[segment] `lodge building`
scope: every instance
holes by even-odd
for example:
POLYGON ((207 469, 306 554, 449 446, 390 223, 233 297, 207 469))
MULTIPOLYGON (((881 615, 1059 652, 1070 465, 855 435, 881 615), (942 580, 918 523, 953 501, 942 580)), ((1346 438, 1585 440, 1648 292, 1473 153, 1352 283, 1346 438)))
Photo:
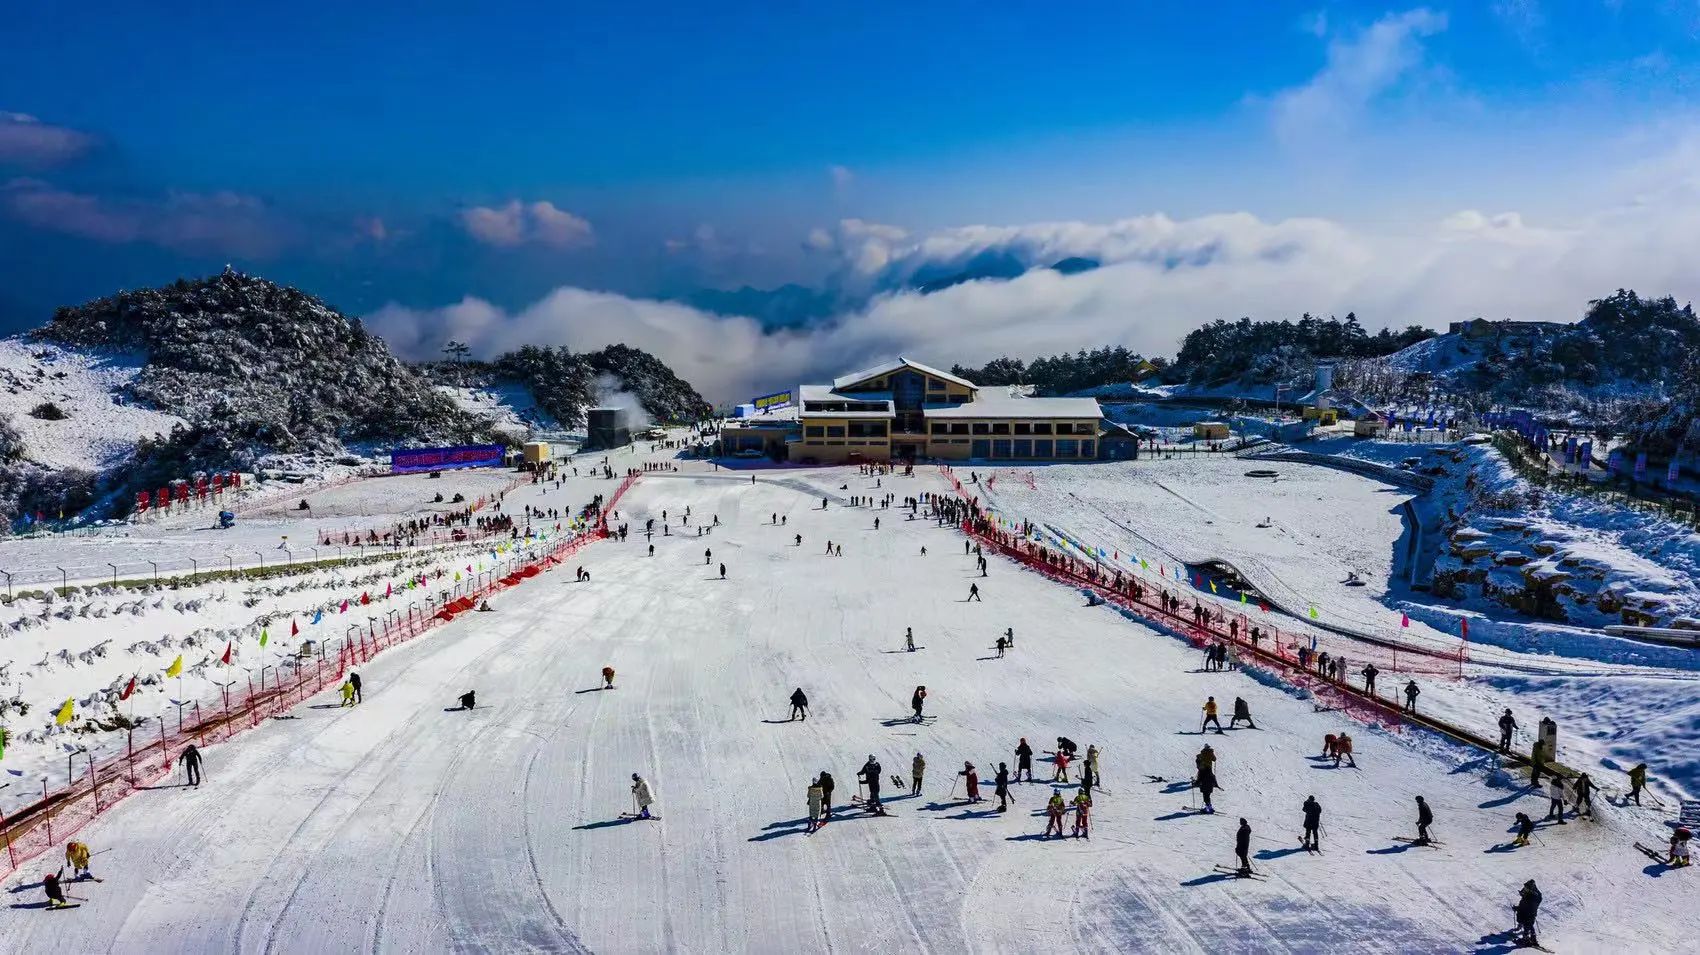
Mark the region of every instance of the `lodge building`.
POLYGON ((783 434, 783 457, 798 463, 911 460, 916 458, 1067 461, 1097 459, 1101 408, 1093 398, 1033 398, 1010 393, 984 394, 979 386, 962 378, 902 357, 875 367, 837 378, 829 385, 804 385, 799 388, 797 422, 783 434))

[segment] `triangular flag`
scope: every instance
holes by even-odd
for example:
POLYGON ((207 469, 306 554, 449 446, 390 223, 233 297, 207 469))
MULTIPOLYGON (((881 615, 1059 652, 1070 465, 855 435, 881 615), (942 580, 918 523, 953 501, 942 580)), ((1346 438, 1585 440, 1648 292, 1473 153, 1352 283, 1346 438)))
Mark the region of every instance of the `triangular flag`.
POLYGON ((1401 617, 1401 626, 1407 628, 1410 626, 1410 620, 1408 616, 1408 613, 1402 612, 1401 617))
POLYGON ((1315 606, 1313 604, 1309 609, 1309 616, 1313 619, 1318 619, 1318 612, 1315 606))
POLYGON ((315 610, 311 623, 314 625, 318 625, 322 619, 322 610, 315 610))
POLYGON ((299 631, 298 622, 292 618, 291 627, 291 636, 293 637, 298 635, 299 631))
POLYGON ((346 613, 349 607, 349 603, 347 599, 344 599, 341 603, 339 613, 346 613))
POLYGON ((1468 618, 1460 618, 1461 628, 1461 633, 1463 637, 1467 639, 1469 634, 1469 623, 1468 618))
POLYGON ((361 606, 365 606, 370 604, 370 597, 368 592, 363 592, 360 599, 361 606))
POLYGON ((221 658, 221 664, 227 666, 231 664, 232 660, 232 644, 227 641, 227 646, 221 658))
POLYGON ((176 677, 181 675, 183 664, 183 659, 180 653, 172 663, 165 669, 165 675, 169 677, 176 677))
POLYGON ((74 717, 74 702, 72 698, 68 698, 56 714, 55 721, 58 726, 64 726, 70 722, 74 717))
POLYGON ((1218 588, 1216 582, 1212 580, 1210 583, 1210 588, 1213 594, 1218 593, 1218 588))
POLYGON ((454 581, 458 582, 462 579, 461 574, 458 570, 454 576, 454 581))
POLYGON ((1148 570, 1148 564, 1145 559, 1141 558, 1139 561, 1142 570, 1148 570))
POLYGON ((122 701, 127 700, 134 692, 136 685, 136 677, 133 675, 128 682, 125 687, 121 692, 119 699, 122 701))
POLYGON ((1245 593, 1241 592, 1239 596, 1239 601, 1242 605, 1247 603, 1247 597, 1245 593))
POLYGON ((386 582, 386 587, 385 598, 388 599, 392 596, 393 591, 393 587, 390 583, 386 582))
POLYGON ((263 648, 269 643, 269 633, 266 628, 262 628, 262 632, 260 636, 259 646, 263 648))

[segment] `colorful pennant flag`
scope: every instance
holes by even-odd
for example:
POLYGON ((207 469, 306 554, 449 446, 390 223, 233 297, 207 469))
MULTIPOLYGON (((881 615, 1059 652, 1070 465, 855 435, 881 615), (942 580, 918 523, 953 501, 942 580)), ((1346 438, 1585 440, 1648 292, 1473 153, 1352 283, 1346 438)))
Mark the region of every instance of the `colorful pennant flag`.
POLYGON ((267 628, 262 628, 262 632, 260 636, 259 645, 262 649, 269 643, 269 633, 267 628))
POLYGON ((1410 625, 1410 620, 1407 612, 1401 612, 1401 626, 1407 629, 1410 625))
POLYGON ((227 646, 221 658, 221 664, 227 666, 231 664, 232 660, 232 652, 233 648, 231 643, 227 641, 227 646))
POLYGON ((71 722, 74 717, 74 702, 72 698, 68 698, 56 714, 55 721, 58 726, 64 726, 71 722))
POLYGON ((129 699, 136 687, 136 678, 133 674, 122 691, 119 698, 122 701, 129 699))
POLYGON ((1313 619, 1318 619, 1319 617, 1318 612, 1315 606, 1311 605, 1309 609, 1309 616, 1313 619))
POLYGON ((180 653, 172 663, 165 669, 165 675, 169 677, 177 677, 181 675, 183 664, 183 658, 180 653))

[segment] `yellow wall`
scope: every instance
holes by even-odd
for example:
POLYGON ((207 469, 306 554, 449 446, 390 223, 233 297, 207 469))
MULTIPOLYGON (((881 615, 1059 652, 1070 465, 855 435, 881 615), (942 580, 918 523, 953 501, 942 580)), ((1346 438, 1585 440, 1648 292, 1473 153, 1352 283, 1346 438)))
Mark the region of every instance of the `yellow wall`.
POLYGON ((803 438, 791 446, 790 459, 813 458, 824 463, 847 460, 852 454, 859 454, 867 460, 887 460, 890 456, 889 420, 876 419, 887 427, 887 435, 883 437, 854 437, 849 435, 850 424, 877 423, 868 419, 840 418, 810 418, 802 419, 803 438), (832 428, 844 428, 844 435, 837 437, 827 436, 832 428), (810 428, 822 428, 822 437, 810 437, 810 428))

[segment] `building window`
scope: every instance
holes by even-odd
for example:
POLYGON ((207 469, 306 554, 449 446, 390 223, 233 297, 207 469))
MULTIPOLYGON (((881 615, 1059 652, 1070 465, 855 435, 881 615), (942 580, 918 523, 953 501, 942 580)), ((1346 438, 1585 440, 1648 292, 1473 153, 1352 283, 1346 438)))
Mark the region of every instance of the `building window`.
POLYGON ((846 434, 846 428, 843 426, 827 426, 827 437, 832 438, 843 438, 846 434))
POLYGON ((1033 424, 1033 433, 1037 435, 1048 435, 1052 434, 1052 425, 1048 422, 1038 422, 1033 424))
POLYGON ((965 435, 969 434, 969 426, 964 423, 957 423, 950 426, 950 433, 953 435, 965 435))
POLYGON ((1090 440, 1080 441, 1081 456, 1087 458, 1091 458, 1095 457, 1095 449, 1094 442, 1090 440))
POLYGON ((1018 422, 1014 424, 1014 434, 1019 435, 1029 435, 1033 433, 1031 423, 1025 422, 1018 422))
POLYGON ((1011 456, 1011 442, 1007 439, 997 439, 992 442, 992 457, 997 458, 1007 458, 1011 456))
POLYGON ((1095 433, 1095 426, 1087 422, 1077 422, 1074 427, 1074 433, 1081 435, 1091 435, 1095 433))
POLYGON ((1028 458, 1032 456, 1032 448, 1033 442, 1029 439, 1016 438, 1013 443, 1013 456, 1017 458, 1028 458))
POLYGON ((930 426, 930 433, 935 436, 948 434, 948 425, 940 422, 933 422, 930 426))
POLYGON ((850 437, 886 437, 886 423, 882 421, 876 422, 853 422, 848 425, 848 432, 850 437))
POLYGON ((1010 424, 1007 422, 998 422, 992 424, 992 434, 1006 435, 1010 434, 1010 424))
POLYGON ((937 379, 928 379, 928 391, 946 391, 946 383, 937 379))
POLYGON ((1051 458, 1053 454, 1052 449, 1052 441, 1047 439, 1033 440, 1034 457, 1044 459, 1051 458))
POLYGON ((972 424, 972 433, 976 435, 985 435, 990 433, 990 427, 988 423, 984 422, 976 422, 972 424))
POLYGON ((824 436, 824 427, 820 426, 805 426, 805 436, 809 438, 820 438, 824 436))
POLYGON ((1056 451, 1056 457, 1061 458, 1073 458, 1077 456, 1078 441, 1071 439, 1064 439, 1058 438, 1055 443, 1056 451))
POLYGON ((983 439, 972 440, 971 453, 971 457, 982 458, 990 457, 990 441, 983 439))

